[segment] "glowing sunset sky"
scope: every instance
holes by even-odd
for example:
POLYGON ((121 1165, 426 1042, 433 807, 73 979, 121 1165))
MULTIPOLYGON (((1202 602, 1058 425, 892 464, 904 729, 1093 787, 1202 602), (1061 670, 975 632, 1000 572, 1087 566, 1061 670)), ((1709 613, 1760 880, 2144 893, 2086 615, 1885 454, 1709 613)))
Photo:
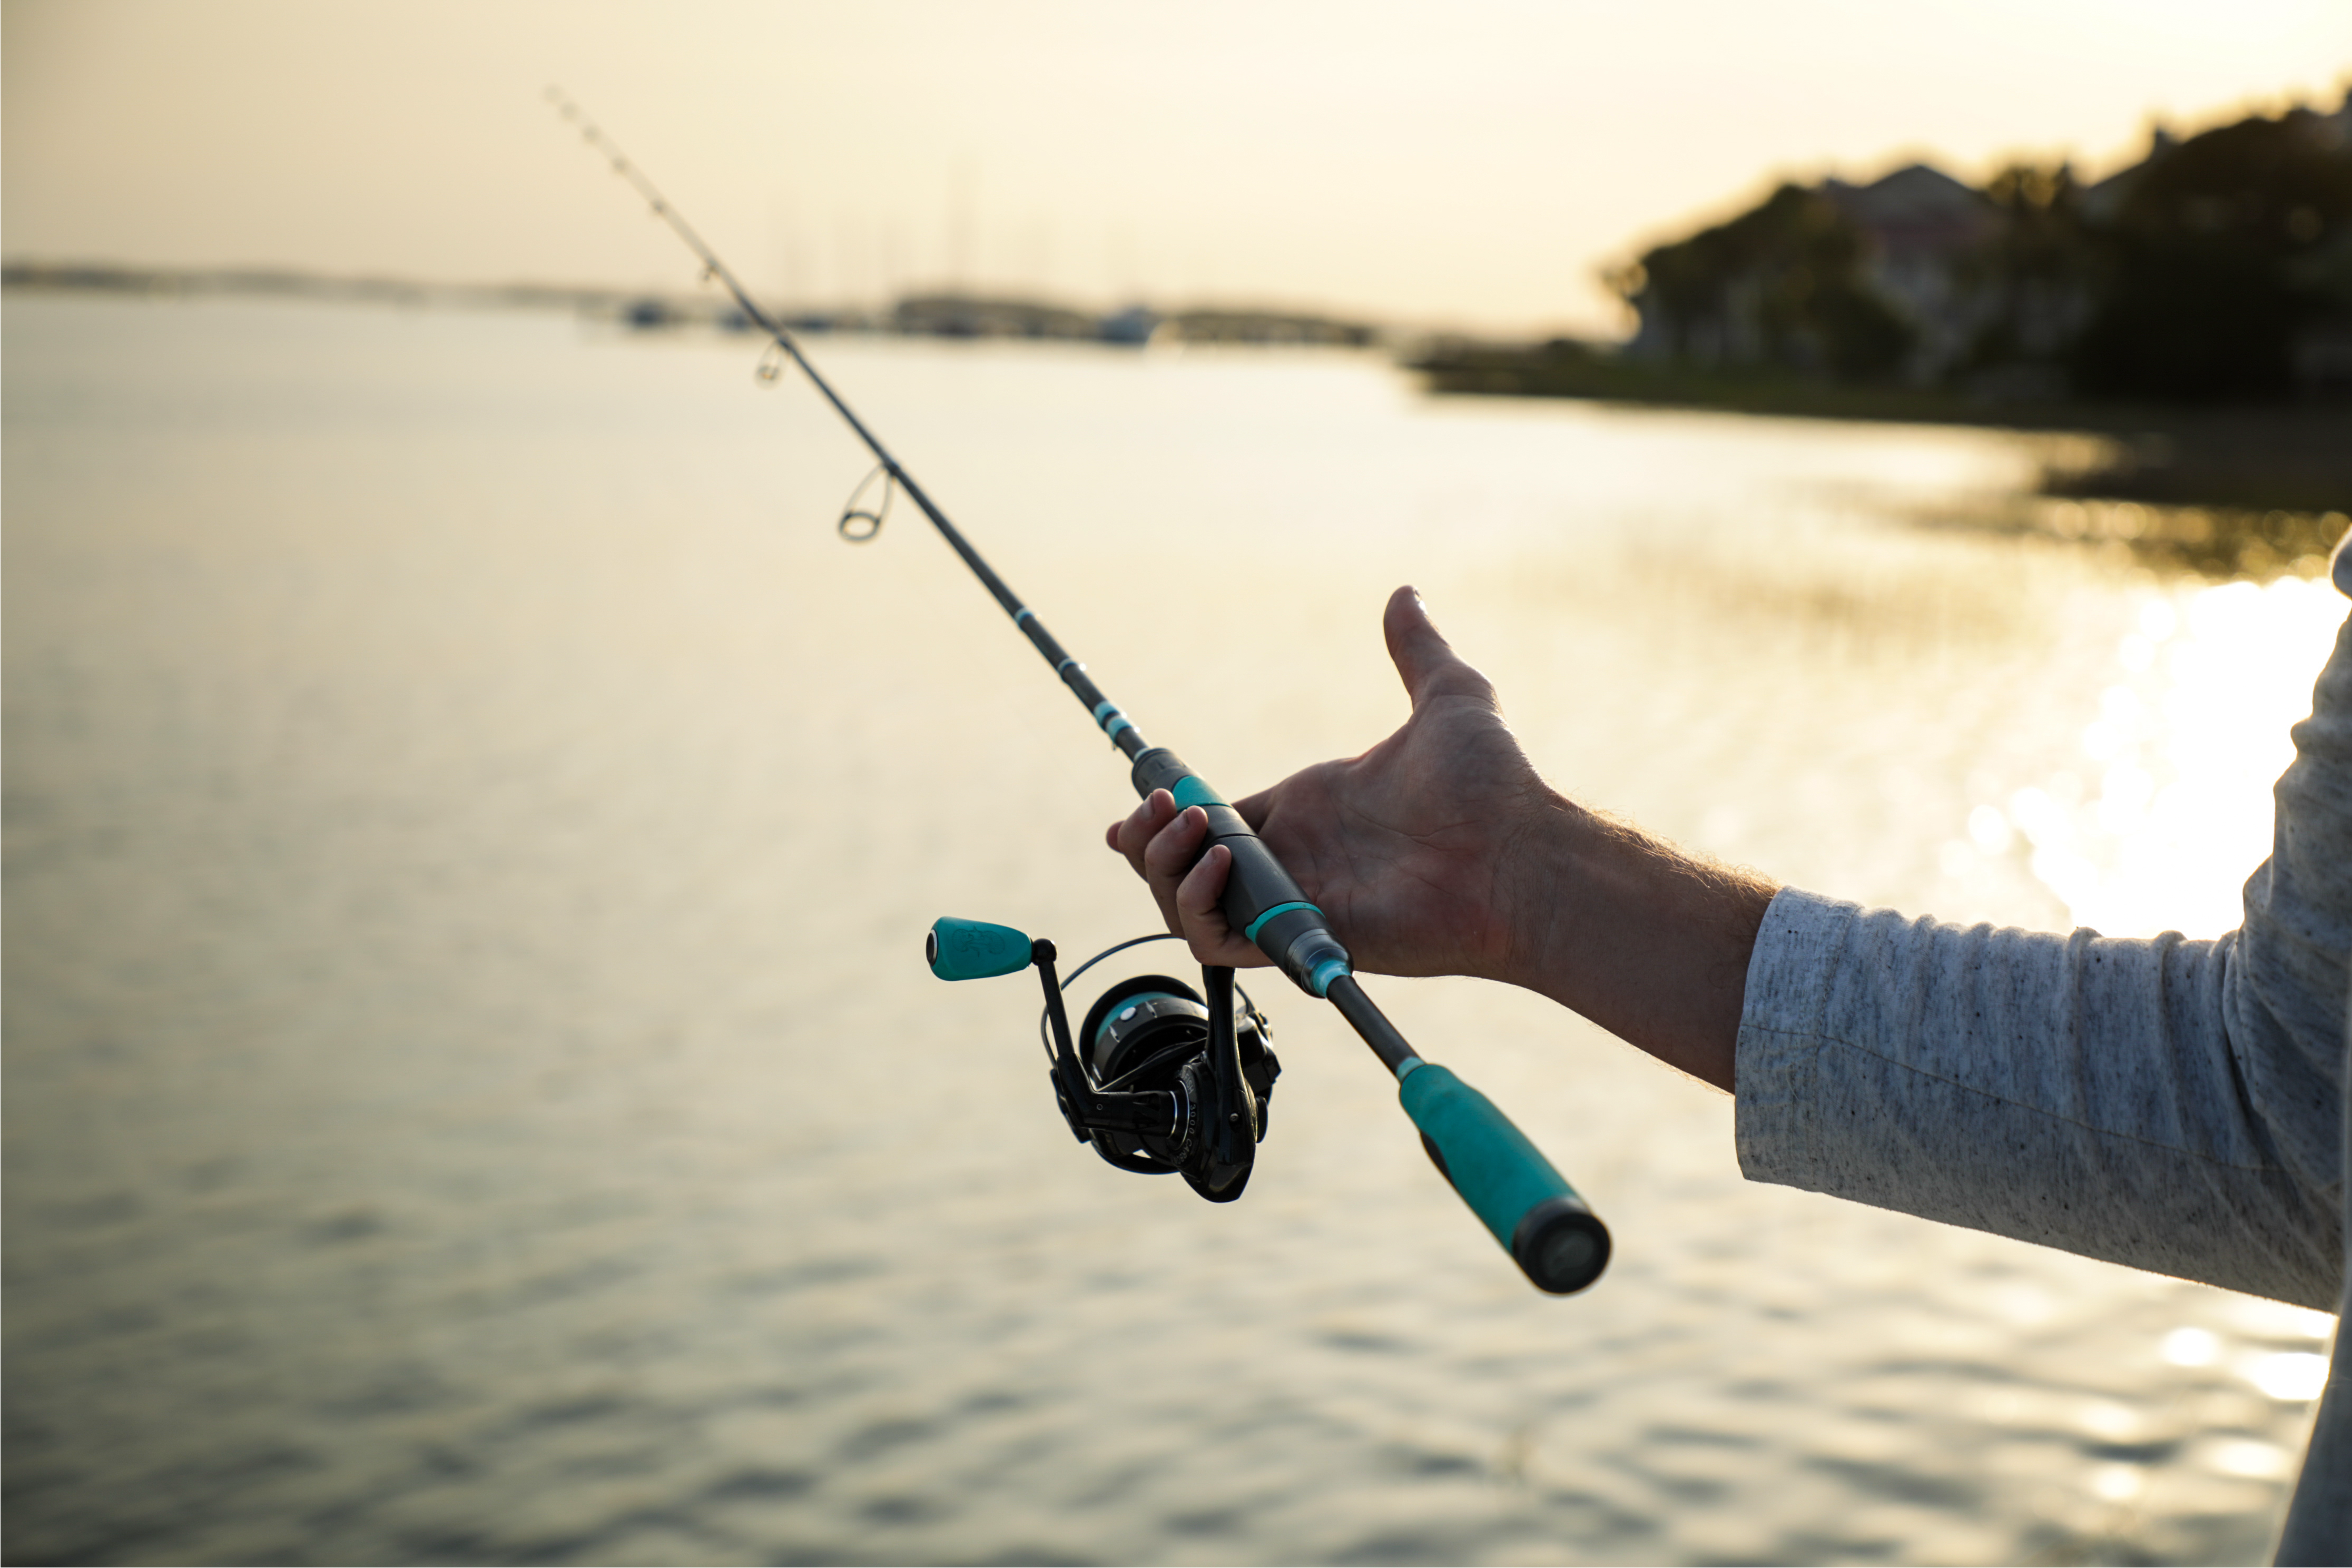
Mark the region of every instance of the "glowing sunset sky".
POLYGON ((1916 155, 1974 177, 2012 154, 2072 155, 2096 172, 2136 158, 2155 119, 2186 131, 2298 99, 2333 103, 2352 74, 2352 5, 2344 0, 1669 0, 1646 5, 1453 0, 1446 4, 1012 3, 287 4, 263 0, 8 0, 0 16, 5 77, 1 234, 8 256, 176 265, 257 263, 462 280, 526 279, 683 287, 692 266, 558 124, 540 93, 559 81, 605 124, 755 284, 798 301, 866 300, 942 281, 1081 300, 1276 302, 1501 329, 1618 329, 1597 270, 1698 218, 1730 211, 1775 174, 1868 176, 1916 155))

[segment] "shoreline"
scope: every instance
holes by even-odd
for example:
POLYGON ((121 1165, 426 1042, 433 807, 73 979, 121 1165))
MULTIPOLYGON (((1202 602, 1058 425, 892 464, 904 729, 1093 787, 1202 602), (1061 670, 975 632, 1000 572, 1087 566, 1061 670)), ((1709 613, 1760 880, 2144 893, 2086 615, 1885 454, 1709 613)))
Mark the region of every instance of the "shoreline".
POLYGON ((2137 556, 2210 575, 2261 575, 2302 569, 2331 551, 2352 518, 2352 400, 2200 405, 2101 402, 2053 398, 2003 400, 1959 390, 1841 384, 1774 374, 1629 364, 1572 346, 1528 349, 1464 347, 1430 353, 1409 363, 1433 392, 1452 395, 1535 397, 1843 422, 1948 424, 2088 437, 2083 456, 2046 463, 2033 498, 1996 527, 2126 544, 2137 556))
MULTIPOLYGON (((2045 461, 2038 485, 1991 517, 1934 521, 2125 551, 2146 563, 2216 578, 2316 572, 2352 524, 2352 399, 2210 406, 1990 396, 1980 391, 1832 383, 1776 372, 1631 363, 1574 341, 1523 347, 1441 341, 1393 358, 1436 395, 1563 399, 1639 407, 1855 423, 1939 424, 2079 438, 2045 461)), ((646 295, 589 285, 424 283, 383 277, 331 277, 263 267, 189 271, 12 261, 0 270, 5 291, 160 298, 258 297, 394 307, 565 311, 637 329, 732 327, 709 297, 646 295)), ((793 320, 795 329, 929 338, 958 336, 879 321, 793 320)), ((1202 346, 1234 340, 1251 347, 1306 347, 1300 340, 1211 333, 1202 346)))

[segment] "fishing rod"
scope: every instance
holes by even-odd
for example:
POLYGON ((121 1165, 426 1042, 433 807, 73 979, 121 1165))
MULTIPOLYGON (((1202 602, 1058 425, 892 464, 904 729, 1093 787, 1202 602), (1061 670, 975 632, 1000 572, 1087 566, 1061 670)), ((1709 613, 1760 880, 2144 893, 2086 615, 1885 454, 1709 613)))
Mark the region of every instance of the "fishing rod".
MULTIPOLYGON (((1399 1082, 1399 1098, 1437 1169, 1538 1289, 1564 1295, 1588 1287, 1604 1270, 1612 1249, 1606 1226, 1522 1132, 1491 1102, 1444 1067, 1423 1060, 1364 991, 1327 920, 1237 811, 1170 748, 1148 744, 1133 721, 1106 695, 811 362, 784 322, 764 308, 643 172, 559 89, 547 98, 670 228, 769 340, 759 375, 772 383, 786 360, 797 367, 877 460, 837 522, 844 537, 861 543, 878 535, 893 493, 903 493, 975 575, 1125 758, 1139 798, 1167 789, 1179 808, 1202 807, 1209 828, 1202 850, 1223 843, 1233 856, 1222 907, 1229 923, 1307 994, 1330 1003, 1399 1082), (877 476, 884 485, 878 505, 861 504, 877 476)), ((1211 1202, 1237 1199, 1248 1179, 1279 1065, 1266 1043, 1272 1029, 1226 967, 1203 966, 1202 991, 1164 975, 1139 976, 1108 989, 1086 1015, 1074 1044, 1064 993, 1087 968, 1134 942, 1105 950, 1061 981, 1055 945, 1006 926, 950 917, 937 921, 926 937, 926 962, 940 978, 962 981, 1038 968, 1045 999, 1044 1033, 1057 1103, 1072 1133, 1116 1167, 1145 1174, 1177 1173, 1211 1202)))

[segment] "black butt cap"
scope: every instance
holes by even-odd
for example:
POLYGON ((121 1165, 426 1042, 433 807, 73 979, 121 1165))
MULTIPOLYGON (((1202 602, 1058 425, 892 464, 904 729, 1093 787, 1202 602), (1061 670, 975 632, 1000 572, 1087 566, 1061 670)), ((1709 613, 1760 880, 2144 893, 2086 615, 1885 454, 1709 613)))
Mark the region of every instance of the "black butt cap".
POLYGON ((1612 1249, 1608 1229, 1579 1198, 1560 1195, 1531 1207, 1516 1227, 1511 1249, 1514 1258, 1537 1288, 1556 1295, 1572 1294, 1591 1285, 1605 1270, 1612 1249))

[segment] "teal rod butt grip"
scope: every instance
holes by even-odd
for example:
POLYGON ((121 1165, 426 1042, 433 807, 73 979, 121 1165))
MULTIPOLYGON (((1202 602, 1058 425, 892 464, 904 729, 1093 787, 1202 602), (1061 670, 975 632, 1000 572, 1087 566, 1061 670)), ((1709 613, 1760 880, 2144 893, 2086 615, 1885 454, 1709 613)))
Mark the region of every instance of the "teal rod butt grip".
POLYGON ((1009 926, 953 917, 936 919, 926 938, 926 961, 935 977, 950 981, 998 977, 1018 972, 1030 965, 1034 955, 1031 937, 1009 926))
POLYGON ((1599 1278, 1611 1256, 1609 1230, 1542 1154, 1492 1102, 1442 1066, 1409 1063, 1400 1083, 1399 1101, 1421 1133, 1433 1162, 1499 1243, 1539 1290, 1563 1295, 1580 1291, 1599 1278))

